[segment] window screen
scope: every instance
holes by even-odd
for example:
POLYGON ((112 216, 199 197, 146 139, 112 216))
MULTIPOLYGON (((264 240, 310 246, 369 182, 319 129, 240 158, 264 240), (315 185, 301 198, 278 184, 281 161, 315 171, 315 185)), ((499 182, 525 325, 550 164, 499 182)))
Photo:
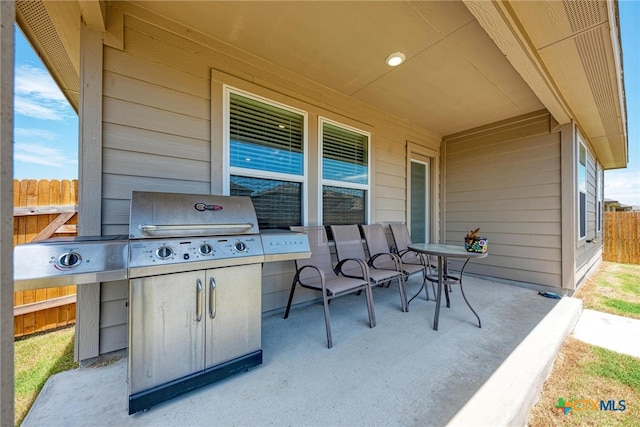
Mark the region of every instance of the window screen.
POLYGON ((366 223, 366 190, 352 189, 329 186, 324 185, 323 188, 323 225, 341 225, 362 224, 366 223))
POLYGON ((257 216, 260 229, 287 228, 292 225, 302 225, 302 183, 231 175, 230 180, 230 195, 251 197, 257 216))

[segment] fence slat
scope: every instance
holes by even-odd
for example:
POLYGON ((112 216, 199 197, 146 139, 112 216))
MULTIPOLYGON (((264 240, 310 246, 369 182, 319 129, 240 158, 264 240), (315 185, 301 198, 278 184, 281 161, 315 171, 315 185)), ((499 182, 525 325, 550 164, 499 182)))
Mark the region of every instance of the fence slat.
MULTIPOLYGON (((77 180, 14 180, 14 245, 30 242, 51 224, 64 211, 66 220, 71 212, 73 216, 61 227, 55 226, 53 237, 64 235, 74 235, 77 224, 77 194, 78 184, 77 180), (60 207, 56 212, 56 207, 60 207)), ((25 313, 14 317, 14 333, 16 337, 68 325, 75 322, 75 302, 72 302, 76 293, 76 285, 70 285, 56 288, 20 291, 14 293, 14 307, 32 304, 43 307, 43 310, 25 313), (45 302, 53 298, 71 302, 64 305, 52 305, 45 302)))
POLYGON ((640 212, 605 212, 604 219, 605 220, 603 250, 603 260, 620 263, 640 264, 640 212))

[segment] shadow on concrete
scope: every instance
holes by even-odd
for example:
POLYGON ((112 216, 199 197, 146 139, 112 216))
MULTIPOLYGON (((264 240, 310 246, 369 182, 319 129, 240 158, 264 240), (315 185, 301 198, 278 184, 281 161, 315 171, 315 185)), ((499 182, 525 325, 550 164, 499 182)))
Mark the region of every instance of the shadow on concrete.
MULTIPOLYGON (((441 307, 438 332, 432 329, 435 302, 424 300, 424 293, 412 302, 408 313, 401 312, 397 287, 374 288, 377 326, 369 329, 364 295, 351 295, 334 300, 330 307, 335 348, 327 349, 321 302, 294 310, 286 321, 280 315, 263 318, 263 365, 131 416, 127 415, 126 358, 101 368, 82 368, 56 375, 49 380, 24 422, 24 426, 61 425, 174 425, 256 425, 324 426, 329 425, 446 425, 534 329, 554 308, 559 301, 538 296, 537 291, 473 277, 465 277, 465 291, 471 303, 482 319, 482 329, 478 328, 475 318, 464 302, 458 288, 453 288, 451 308, 441 307)), ((407 286, 410 296, 417 291, 421 283, 413 278, 407 286)), ((500 401, 495 401, 494 411, 504 410, 500 401)))

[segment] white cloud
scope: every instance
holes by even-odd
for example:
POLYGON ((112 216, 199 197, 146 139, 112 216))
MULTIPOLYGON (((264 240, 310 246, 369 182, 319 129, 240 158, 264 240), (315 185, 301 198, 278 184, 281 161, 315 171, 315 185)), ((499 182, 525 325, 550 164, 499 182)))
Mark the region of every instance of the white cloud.
POLYGON ((635 170, 625 169, 623 170, 615 170, 605 171, 605 185, 604 190, 605 198, 619 201, 621 203, 629 205, 636 205, 640 206, 640 170, 635 170))
POLYGON ((14 103, 14 107, 15 113, 34 118, 44 120, 62 120, 66 117, 61 110, 55 106, 45 105, 45 103, 32 100, 28 98, 24 98, 16 96, 14 103))
POLYGON ((55 141, 58 136, 52 131, 45 129, 34 129, 16 128, 14 131, 14 136, 16 140, 25 141, 42 140, 51 141, 55 141))
POLYGON ((53 131, 45 129, 29 128, 16 128, 14 131, 15 144, 14 145, 14 160, 28 164, 32 164, 57 168, 68 168, 71 166, 77 166, 78 161, 76 152, 70 152, 64 149, 64 145, 60 141, 61 137, 53 131))
POLYGON ((77 158, 73 158, 68 156, 61 150, 57 148, 35 143, 16 143, 14 146, 14 159, 21 162, 59 168, 67 168, 71 165, 77 165, 77 158))
POLYGON ((14 108, 17 114, 21 114, 29 117, 46 120, 63 120, 73 115, 73 111, 69 106, 64 96, 54 81, 46 70, 23 64, 17 66, 15 70, 15 95, 14 108))

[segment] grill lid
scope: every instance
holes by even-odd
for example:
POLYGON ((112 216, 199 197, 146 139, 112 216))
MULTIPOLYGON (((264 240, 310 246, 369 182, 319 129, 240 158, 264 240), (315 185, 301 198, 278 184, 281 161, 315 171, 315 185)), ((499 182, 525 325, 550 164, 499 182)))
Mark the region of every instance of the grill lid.
POLYGON ((130 239, 142 239, 164 237, 174 237, 252 234, 259 234, 258 220, 250 197, 155 192, 147 192, 133 191, 131 203, 129 235, 130 239))

